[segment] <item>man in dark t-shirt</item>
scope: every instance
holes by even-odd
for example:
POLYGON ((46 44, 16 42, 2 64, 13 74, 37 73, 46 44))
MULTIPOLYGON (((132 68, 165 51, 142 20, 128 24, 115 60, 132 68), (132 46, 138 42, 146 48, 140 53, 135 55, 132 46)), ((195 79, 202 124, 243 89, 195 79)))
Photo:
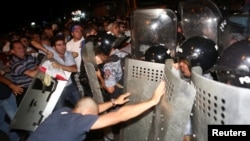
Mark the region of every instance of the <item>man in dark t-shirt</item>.
POLYGON ((141 114, 152 107, 158 104, 162 96, 165 92, 165 82, 162 81, 156 89, 153 96, 149 100, 136 104, 125 105, 120 108, 116 111, 105 113, 103 112, 112 107, 116 105, 122 105, 129 101, 128 97, 131 93, 127 93, 120 95, 117 99, 107 102, 98 105, 91 97, 84 97, 79 100, 76 105, 74 109, 65 108, 59 109, 55 111, 41 123, 38 127, 29 137, 26 141, 53 141, 57 140, 64 141, 83 141, 86 137, 87 132, 91 130, 99 129, 113 125, 122 122, 126 121, 137 116, 141 114), (102 112, 103 114, 97 115, 102 112))
POLYGON ((36 131, 31 134, 28 140, 29 141, 57 141, 55 140, 62 141, 83 141, 86 137, 86 133, 89 132, 89 131, 91 127, 98 118, 98 116, 96 115, 80 115, 82 114, 72 112, 72 109, 68 108, 67 106, 56 111, 43 122, 36 131))

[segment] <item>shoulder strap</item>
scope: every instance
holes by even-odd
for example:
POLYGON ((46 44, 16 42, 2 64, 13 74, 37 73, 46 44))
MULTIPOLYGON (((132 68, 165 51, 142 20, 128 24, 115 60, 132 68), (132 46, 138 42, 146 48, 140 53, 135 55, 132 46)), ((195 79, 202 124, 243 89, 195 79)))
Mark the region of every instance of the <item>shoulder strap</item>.
POLYGON ((110 56, 109 56, 105 62, 106 63, 111 62, 115 62, 119 60, 120 59, 119 56, 118 56, 114 54, 110 56))

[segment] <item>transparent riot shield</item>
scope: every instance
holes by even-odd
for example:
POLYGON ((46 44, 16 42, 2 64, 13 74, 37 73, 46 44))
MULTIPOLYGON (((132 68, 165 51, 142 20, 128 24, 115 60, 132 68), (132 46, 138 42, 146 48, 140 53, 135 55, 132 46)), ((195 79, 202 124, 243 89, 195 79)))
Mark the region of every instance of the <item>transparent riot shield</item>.
POLYGON ((192 81, 194 86, 196 90, 196 95, 193 108, 192 124, 195 141, 208 141, 208 125, 223 125, 246 124, 250 125, 250 120, 249 116, 250 116, 249 110, 250 102, 249 104, 250 98, 250 89, 247 89, 233 86, 222 83, 206 78, 201 75, 202 71, 200 67, 192 67, 192 81))
POLYGON ((152 46, 162 45, 167 48, 168 48, 172 55, 173 57, 175 53, 175 48, 177 40, 177 18, 175 14, 172 10, 168 9, 137 9, 132 13, 131 26, 131 43, 132 41, 131 51, 132 57, 138 60, 144 60, 144 55, 147 49, 152 46))
POLYGON ((240 14, 236 14, 228 16, 222 19, 219 25, 218 38, 218 44, 220 51, 222 51, 234 43, 241 40, 249 37, 250 29, 250 21, 249 14, 247 13, 244 13, 240 14))
MULTIPOLYGON (((14 117, 10 125, 11 129, 16 129, 20 130, 33 131, 40 125, 40 123, 50 115, 54 109, 55 106, 62 93, 63 89, 66 85, 67 81, 62 80, 58 80, 54 78, 51 79, 51 83, 47 86, 44 81, 45 76, 43 72, 39 71, 38 72, 36 76, 32 81, 31 84, 26 92, 26 93, 19 106, 15 116, 14 117)), ((70 78, 71 72, 68 72, 64 71, 65 74, 68 80, 70 78)))
POLYGON ((153 141, 161 140, 159 141, 174 140, 182 140, 184 133, 186 125, 190 116, 191 111, 195 95, 195 89, 184 80, 180 79, 180 75, 171 69, 172 67, 173 60, 166 62, 166 65, 157 63, 148 62, 137 60, 128 59, 126 62, 126 69, 124 85, 124 90, 132 93, 130 100, 131 103, 135 103, 149 99, 152 95, 159 81, 162 79, 166 81, 166 96, 163 97, 160 104, 146 112, 138 117, 128 121, 124 123, 121 132, 121 141, 146 141, 144 140, 153 141))
POLYGON ((91 90, 93 97, 94 100, 99 103, 103 103, 104 101, 103 96, 101 91, 101 87, 99 83, 98 79, 96 75, 96 71, 95 68, 97 65, 95 59, 95 55, 93 42, 87 42, 83 48, 82 49, 82 56, 87 75, 89 82, 91 90))
POLYGON ((218 30, 217 30, 220 19, 221 21, 222 15, 219 9, 212 1, 208 0, 189 0, 187 1, 179 2, 180 20, 184 36, 187 39, 194 36, 205 36, 217 43, 218 39, 218 30))

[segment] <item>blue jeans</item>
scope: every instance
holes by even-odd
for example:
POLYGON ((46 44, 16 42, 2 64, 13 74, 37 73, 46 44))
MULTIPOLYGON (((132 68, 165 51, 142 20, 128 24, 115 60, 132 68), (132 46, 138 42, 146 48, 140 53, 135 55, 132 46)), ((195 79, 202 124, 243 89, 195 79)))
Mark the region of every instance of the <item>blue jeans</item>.
POLYGON ((12 120, 13 119, 15 115, 17 110, 16 99, 14 95, 15 94, 11 94, 11 96, 9 98, 5 99, 0 99, 0 130, 4 132, 11 140, 12 141, 19 141, 19 137, 17 133, 13 131, 10 130, 10 126, 8 122, 7 122, 5 118, 7 113, 10 120, 12 120))
POLYGON ((65 102, 66 100, 70 102, 70 105, 71 103, 73 107, 74 106, 80 98, 80 92, 78 90, 77 86, 73 83, 71 83, 71 84, 65 87, 54 109, 55 110, 60 109, 60 108, 65 106, 65 102))

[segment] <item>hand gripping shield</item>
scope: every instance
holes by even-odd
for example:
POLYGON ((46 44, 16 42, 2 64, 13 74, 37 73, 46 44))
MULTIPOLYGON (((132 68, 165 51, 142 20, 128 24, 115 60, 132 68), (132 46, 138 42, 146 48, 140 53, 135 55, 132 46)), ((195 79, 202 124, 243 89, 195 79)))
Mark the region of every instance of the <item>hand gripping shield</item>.
POLYGON ((195 95, 195 89, 185 81, 180 79, 180 75, 171 69, 173 61, 166 61, 166 64, 147 62, 138 60, 126 59, 126 68, 124 86, 124 90, 132 93, 130 103, 135 103, 149 99, 157 86, 158 82, 162 80, 166 81, 166 96, 163 96, 159 104, 143 114, 135 118, 124 123, 121 132, 121 141, 143 141, 147 140, 151 141, 158 140, 162 141, 171 140, 182 140, 184 135, 185 127, 189 119, 195 95), (136 133, 136 137, 134 136, 136 133))

